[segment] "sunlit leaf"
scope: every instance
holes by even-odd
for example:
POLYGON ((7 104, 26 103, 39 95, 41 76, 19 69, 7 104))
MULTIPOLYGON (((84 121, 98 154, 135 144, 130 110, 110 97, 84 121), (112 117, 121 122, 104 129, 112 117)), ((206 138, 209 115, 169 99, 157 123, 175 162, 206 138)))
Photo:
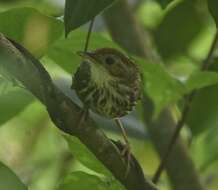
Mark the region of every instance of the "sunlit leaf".
POLYGON ((65 23, 65 32, 67 36, 69 32, 77 28, 83 24, 84 24, 93 18, 107 7, 113 3, 115 1, 113 0, 93 0, 89 1, 85 0, 66 0, 65 9, 65 13, 64 17, 65 23))
POLYGON ((184 93, 185 89, 182 83, 181 83, 170 75, 162 65, 149 63, 150 62, 144 63, 142 59, 139 62, 142 69, 144 82, 144 89, 146 93, 147 94, 148 94, 153 101, 155 106, 156 113, 158 113, 167 105, 171 102, 178 100, 181 96, 184 93))
POLYGON ((153 101, 155 106, 155 115, 159 113, 164 107, 176 101, 181 98, 181 97, 185 92, 185 88, 183 84, 169 75, 169 73, 160 65, 147 63, 143 65, 144 84, 145 82, 144 89, 145 91, 150 97, 153 101))
POLYGON ((195 89, 198 89, 213 85, 218 83, 218 73, 216 72, 206 71, 202 72, 201 71, 194 73, 190 76, 186 82, 186 91, 189 92, 195 89))
POLYGON ((62 22, 54 18, 46 16, 42 14, 38 11, 32 8, 15 8, 4 12, 0 12, 0 29, 1 33, 14 40, 21 44, 29 50, 36 56, 42 56, 46 52, 50 45, 58 39, 62 35, 63 31, 63 26, 62 22))
POLYGON ((63 183, 59 186, 58 190, 73 190, 71 189, 80 190, 91 190, 89 189, 98 190, 125 190, 124 187, 117 183, 115 180, 111 179, 107 179, 101 178, 97 176, 88 174, 80 171, 76 172, 74 172, 69 175, 64 179, 63 183))
POLYGON ((12 0, 1 0, 0 3, 0 11, 5 11, 13 8, 22 7, 31 7, 38 10, 47 15, 55 15, 55 16, 63 14, 63 8, 62 6, 60 7, 64 2, 62 4, 58 5, 57 2, 48 0, 12 0))
POLYGON ((3 190, 27 190, 27 188, 13 172, 13 171, 6 166, 2 163, 0 161, 0 189, 3 190))

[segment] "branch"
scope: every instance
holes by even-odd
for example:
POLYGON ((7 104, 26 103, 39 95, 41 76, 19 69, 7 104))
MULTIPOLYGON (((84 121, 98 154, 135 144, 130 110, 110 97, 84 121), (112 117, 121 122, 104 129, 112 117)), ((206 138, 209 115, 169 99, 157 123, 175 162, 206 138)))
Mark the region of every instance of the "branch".
MULTIPOLYGON (((112 36, 114 40, 131 52, 146 58, 154 62, 159 63, 158 59, 159 59, 150 44, 149 35, 143 31, 141 26, 134 17, 130 9, 126 0, 121 0, 108 10, 104 15, 105 21, 112 36)), ((191 158, 188 153, 187 148, 182 142, 179 138, 175 144, 175 148, 171 155, 170 159, 166 166, 167 172, 172 185, 175 189, 180 190, 188 189, 197 190, 203 190, 200 180, 191 158)), ((176 123, 172 114, 169 108, 164 109, 156 121, 151 121, 153 109, 153 105, 151 100, 144 94, 143 102, 144 116, 144 120, 153 142, 157 150, 161 157, 165 154, 167 147, 167 140, 171 138, 174 132, 174 127, 176 123)))
POLYGON ((78 121, 80 117, 81 109, 68 97, 54 85, 49 75, 40 62, 33 57, 29 52, 17 43, 7 39, 0 33, 0 65, 10 73, 15 79, 20 81, 24 86, 28 90, 44 104, 52 120, 57 127, 64 132, 79 138, 87 147, 111 172, 126 188, 128 190, 157 190, 157 188, 149 181, 145 178, 140 167, 135 159, 131 162, 131 170, 125 178, 126 162, 121 156, 119 148, 109 139, 105 135, 100 129, 96 127, 94 122, 88 118, 78 129, 75 125, 78 121))
MULTIPOLYGON (((186 121, 188 115, 190 111, 191 105, 192 102, 197 92, 198 91, 194 90, 185 98, 185 104, 182 113, 181 118, 178 122, 175 128, 176 128, 174 133, 171 139, 166 152, 164 155, 162 160, 154 176, 152 181, 155 183, 157 183, 158 182, 166 164, 172 151, 173 151, 174 145, 177 140, 181 130, 183 127, 186 121)), ((218 42, 218 30, 216 33, 210 49, 206 59, 205 60, 202 66, 201 70, 206 71, 204 70, 208 70, 209 67, 213 56, 214 51, 216 50, 216 46, 218 42)))

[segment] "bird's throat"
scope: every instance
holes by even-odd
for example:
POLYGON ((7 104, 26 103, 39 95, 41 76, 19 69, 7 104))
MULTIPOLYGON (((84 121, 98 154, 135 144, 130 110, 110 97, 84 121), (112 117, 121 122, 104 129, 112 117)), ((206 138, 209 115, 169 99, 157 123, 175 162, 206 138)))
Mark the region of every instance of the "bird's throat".
POLYGON ((91 77, 91 81, 96 84, 99 88, 107 88, 109 86, 110 82, 115 80, 113 76, 111 76, 109 72, 104 67, 99 64, 91 63, 90 66, 91 77))

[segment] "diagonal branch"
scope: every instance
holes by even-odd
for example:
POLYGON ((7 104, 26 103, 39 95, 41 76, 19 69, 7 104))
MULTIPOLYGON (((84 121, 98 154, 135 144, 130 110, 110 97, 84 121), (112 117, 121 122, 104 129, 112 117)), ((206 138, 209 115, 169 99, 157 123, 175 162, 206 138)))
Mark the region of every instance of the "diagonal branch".
POLYGON ((147 180, 144 176, 141 168, 136 160, 134 158, 131 164, 131 168, 127 176, 125 178, 126 165, 125 161, 120 154, 119 146, 106 137, 102 131, 96 127, 94 122, 88 118, 79 128, 75 127, 75 123, 77 123, 81 112, 81 109, 68 97, 54 85, 49 75, 40 62, 33 57, 29 52, 17 43, 7 39, 0 33, 0 66, 7 70, 15 79, 20 81, 24 86, 28 90, 40 100, 44 104, 47 109, 51 119, 58 128, 66 133, 78 137, 81 141, 111 172, 126 188, 128 190, 158 190, 149 180, 147 180))

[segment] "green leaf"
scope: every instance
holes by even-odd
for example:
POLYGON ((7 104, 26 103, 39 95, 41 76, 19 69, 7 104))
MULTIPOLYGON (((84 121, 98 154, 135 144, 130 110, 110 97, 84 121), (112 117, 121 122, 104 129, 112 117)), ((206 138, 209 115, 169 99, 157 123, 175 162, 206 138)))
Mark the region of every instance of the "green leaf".
POLYGON ((0 161, 0 189, 3 190, 27 190, 27 188, 20 180, 11 170, 12 169, 10 169, 2 163, 0 161))
POLYGON ((80 171, 76 172, 74 172, 69 175, 65 178, 63 182, 58 188, 58 190, 74 190, 72 189, 79 190, 120 190, 124 190, 124 187, 119 184, 114 180, 109 180, 93 175, 88 174, 80 171))
MULTIPOLYGON (((87 33, 78 30, 71 33, 69 35, 67 39, 63 39, 63 38, 57 41, 48 52, 47 56, 52 59, 56 63, 66 71, 71 74, 72 72, 74 73, 76 69, 81 62, 81 61, 80 57, 75 52, 80 51, 84 49, 87 33)), ((116 44, 102 36, 102 35, 96 33, 92 33, 89 49, 92 50, 99 48, 106 47, 110 47, 120 49, 116 44)))
POLYGON ((35 56, 40 57, 48 50, 49 46, 53 43, 62 35, 63 31, 63 26, 62 22, 54 18, 46 16, 42 14, 38 11, 32 8, 16 8, 0 13, 0 30, 3 34, 21 44, 33 53, 35 56))
POLYGON ((165 69, 162 65, 147 63, 143 63, 143 61, 139 60, 140 65, 144 64, 143 65, 142 68, 144 79, 144 90, 149 97, 153 100, 154 106, 155 108, 154 115, 157 116, 163 108, 173 103, 175 103, 179 100, 183 98, 184 95, 188 94, 192 91, 196 89, 197 90, 217 84, 218 84, 218 73, 214 72, 205 72, 199 71, 195 73, 194 73, 184 82, 183 83, 178 80, 170 75, 165 69))
POLYGON ((189 114, 188 115, 187 122, 191 129, 194 135, 196 135, 207 129, 218 125, 218 116, 217 118, 218 112, 217 96, 218 94, 218 85, 214 85, 214 86, 209 87, 199 90, 197 94, 192 102, 189 114))
POLYGON ((93 0, 89 1, 85 0, 66 0, 65 7, 65 13, 64 17, 65 23, 65 29, 66 37, 69 33, 69 32, 75 29, 84 24, 93 18, 107 7, 113 3, 115 1, 113 0, 93 0))
POLYGON ((28 92, 23 89, 16 87, 14 87, 7 92, 1 91, 1 87, 0 90, 0 125, 4 124, 6 122, 18 114, 26 108, 34 99, 32 95, 28 92))
POLYGON ((187 93, 190 92, 195 89, 199 89, 216 84, 218 83, 218 74, 217 72, 205 71, 198 71, 190 76, 186 82, 186 89, 187 93))
POLYGON ((211 14, 214 19, 215 22, 218 29, 218 8, 217 10, 218 5, 218 1, 216 0, 208 0, 208 7, 211 14))
POLYGON ((216 72, 209 72, 204 71, 206 72, 199 72, 192 75, 187 82, 187 88, 190 92, 191 89, 200 89, 194 99, 191 105, 190 112, 188 116, 187 122, 189 125, 194 135, 196 135, 209 128, 212 128, 218 125, 218 120, 217 116, 218 112, 218 107, 216 103, 217 101, 218 87, 217 82, 218 84, 218 73, 216 72))
POLYGON ((112 176, 112 175, 108 169, 104 167, 104 165, 97 159, 93 153, 89 151, 85 145, 81 143, 79 139, 77 137, 65 135, 64 138, 65 138, 72 153, 76 158, 77 159, 85 166, 90 169, 98 173, 104 174, 104 175, 108 176, 112 176))
POLYGON ((197 9, 195 1, 183 0, 185 1, 179 1, 176 5, 171 7, 167 11, 165 16, 160 24, 157 28, 154 34, 156 43, 159 51, 163 58, 168 59, 178 55, 185 55, 190 45, 200 32, 204 25, 204 19, 202 19, 202 13, 197 9))
POLYGON ((213 163, 218 161, 218 153, 217 149, 218 139, 217 137, 218 129, 217 125, 213 127, 208 129, 203 135, 204 136, 203 141, 201 145, 203 150, 202 153, 203 153, 202 158, 203 156, 203 162, 201 166, 201 169, 205 171, 208 167, 212 165, 213 163))
POLYGON ((144 89, 145 91, 148 95, 153 101, 155 108, 155 113, 153 113, 157 116, 163 108, 171 103, 175 102, 182 97, 182 96, 185 92, 185 88, 183 84, 171 76, 169 74, 161 65, 157 64, 146 63, 143 66, 144 84, 145 82, 144 89))

